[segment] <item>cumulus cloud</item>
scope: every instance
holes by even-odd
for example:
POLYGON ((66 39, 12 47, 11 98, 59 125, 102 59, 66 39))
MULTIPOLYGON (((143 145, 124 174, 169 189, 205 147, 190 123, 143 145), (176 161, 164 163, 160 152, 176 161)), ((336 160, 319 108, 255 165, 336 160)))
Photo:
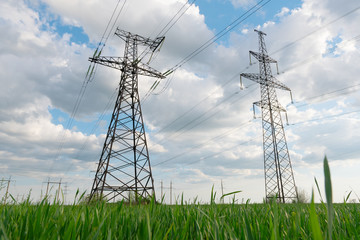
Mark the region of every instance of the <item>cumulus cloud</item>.
POLYGON ((290 12, 290 9, 286 7, 281 8, 281 11, 277 14, 274 16, 281 17, 282 17, 286 15, 290 12))
POLYGON ((246 7, 255 3, 255 1, 253 0, 230 0, 232 4, 235 8, 241 8, 239 7, 243 8, 246 7))
MULTIPOLYGON (((8 34, 0 36, 0 80, 3 86, 0 90, 0 152, 1 170, 8 175, 22 173, 31 177, 36 170, 39 182, 48 176, 51 168, 51 177, 68 178, 70 182, 79 179, 80 187, 89 188, 95 164, 99 157, 109 118, 100 120, 101 129, 92 135, 81 126, 87 122, 94 123, 107 104, 110 112, 113 104, 108 101, 119 83, 120 72, 99 66, 94 80, 89 84, 79 109, 72 129, 65 129, 66 121, 61 121, 65 116, 53 114, 53 108, 67 116, 71 114, 88 66, 87 58, 91 56, 114 7, 99 1, 73 1, 34 0, 30 1, 1 1, 0 6, 0 29, 8 34), (89 42, 75 44, 71 31, 60 34, 58 27, 78 27, 88 36, 89 42), (66 136, 59 154, 59 136, 66 136)), ((260 202, 264 190, 251 188, 247 184, 263 184, 263 161, 261 120, 252 120, 252 103, 259 100, 259 87, 245 80, 245 91, 239 89, 239 75, 240 71, 257 72, 258 65, 248 63, 248 51, 258 49, 257 34, 247 30, 257 25, 248 22, 229 35, 225 43, 217 42, 182 67, 166 80, 162 81, 155 93, 165 87, 163 94, 150 96, 143 104, 143 112, 148 136, 151 161, 155 165, 153 176, 157 179, 179 181, 179 189, 187 189, 195 183, 204 191, 189 192, 189 196, 208 194, 212 184, 218 184, 221 178, 232 189, 237 190, 236 182, 247 182, 240 187, 260 202)), ((318 98, 313 97, 359 83, 355 78, 359 70, 352 64, 359 61, 359 46, 356 36, 360 15, 357 11, 344 15, 358 6, 356 0, 343 4, 330 0, 312 1, 304 0, 300 8, 292 9, 280 6, 276 15, 265 19, 258 27, 268 34, 265 38, 269 54, 279 62, 280 74, 276 77, 292 89, 295 104, 290 104, 289 94, 278 91, 280 103, 287 107, 290 125, 286 129, 294 168, 299 175, 301 186, 308 184, 309 174, 305 169, 313 165, 317 170, 325 152, 329 157, 337 155, 338 161, 349 159, 357 166, 357 142, 352 139, 359 139, 357 113, 341 116, 341 114, 358 109, 358 93, 325 96, 318 98), (329 56, 329 41, 336 47, 334 56, 329 56), (342 156, 336 153, 345 151, 350 154, 342 156), (325 118, 337 114, 338 118, 325 118), (322 120, 310 121, 317 118, 322 120)), ((167 34, 163 47, 150 66, 162 71, 169 69, 213 36, 214 32, 209 29, 198 6, 192 6, 167 34)), ((177 1, 151 1, 135 0, 125 6, 117 24, 120 28, 152 38, 184 3, 177 1)), ((112 34, 102 54, 120 56, 123 52, 124 42, 112 34)), ((140 93, 143 97, 155 80, 139 77, 140 93)), ((246 7, 254 1, 231 1, 234 7, 246 7)))

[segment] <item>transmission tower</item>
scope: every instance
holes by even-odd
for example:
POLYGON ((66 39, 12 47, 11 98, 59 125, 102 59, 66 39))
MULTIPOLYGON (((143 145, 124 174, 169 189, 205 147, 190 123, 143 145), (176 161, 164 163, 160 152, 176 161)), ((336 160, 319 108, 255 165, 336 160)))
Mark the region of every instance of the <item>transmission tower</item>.
MULTIPOLYGON (((297 191, 294 178, 284 130, 281 116, 281 112, 286 112, 286 110, 279 104, 276 93, 275 88, 292 92, 289 88, 279 81, 272 75, 270 63, 277 63, 277 61, 268 56, 264 39, 265 33, 261 31, 255 30, 259 37, 259 52, 250 51, 250 62, 252 54, 259 62, 259 74, 253 73, 242 73, 241 76, 260 84, 261 88, 261 101, 256 102, 253 104, 261 108, 262 116, 263 141, 264 161, 265 183, 265 188, 266 200, 268 201, 275 197, 276 197, 278 202, 288 202, 297 201, 297 191)), ((255 115, 255 106, 254 108, 254 117, 255 115)))
POLYGON ((123 30, 117 29, 115 34, 125 42, 125 46, 124 57, 110 57, 100 56, 89 58, 89 61, 113 68, 121 71, 121 76, 118 94, 101 155, 98 165, 90 195, 90 201, 95 195, 110 201, 116 198, 128 201, 134 196, 136 203, 140 197, 147 198, 155 195, 154 186, 150 163, 145 131, 138 90, 138 75, 141 75, 163 79, 166 76, 145 64, 141 63, 138 57, 138 46, 142 45, 149 48, 153 53, 162 43, 165 37, 159 37, 154 40, 130 33, 123 30))

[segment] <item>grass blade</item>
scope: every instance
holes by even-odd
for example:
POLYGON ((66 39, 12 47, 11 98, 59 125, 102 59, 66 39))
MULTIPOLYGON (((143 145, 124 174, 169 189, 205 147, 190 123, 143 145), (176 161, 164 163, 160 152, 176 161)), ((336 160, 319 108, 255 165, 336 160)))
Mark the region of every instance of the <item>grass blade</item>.
POLYGON ((353 191, 350 191, 345 200, 345 204, 347 202, 352 192, 353 191))
POLYGON ((324 169, 325 185, 325 189, 327 204, 327 210, 328 216, 327 214, 328 220, 328 236, 330 240, 332 239, 332 233, 333 221, 334 215, 332 190, 331 177, 330 170, 327 158, 325 155, 324 162, 324 169))
POLYGON ((314 177, 315 182, 317 187, 318 192, 320 196, 322 204, 324 202, 322 197, 318 182, 317 181, 316 177, 314 177))
POLYGON ((220 199, 222 199, 227 196, 238 193, 242 192, 241 189, 240 191, 236 191, 228 193, 225 194, 220 197, 220 199))
POLYGON ((314 191, 312 191, 311 203, 310 208, 310 226, 312 234, 312 238, 315 240, 322 240, 322 234, 319 223, 317 214, 316 213, 315 205, 314 200, 314 191))

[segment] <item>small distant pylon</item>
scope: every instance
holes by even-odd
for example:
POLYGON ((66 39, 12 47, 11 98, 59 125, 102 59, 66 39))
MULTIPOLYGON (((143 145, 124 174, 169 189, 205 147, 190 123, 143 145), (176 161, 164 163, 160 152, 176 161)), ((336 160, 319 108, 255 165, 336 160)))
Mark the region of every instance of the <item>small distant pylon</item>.
POLYGON ((142 45, 148 47, 153 53, 162 43, 165 37, 159 37, 153 40, 123 30, 117 29, 115 33, 120 38, 125 41, 125 46, 124 57, 115 57, 95 56, 89 59, 92 62, 116 69, 121 71, 121 78, 119 86, 119 90, 112 116, 95 176, 89 200, 96 196, 103 198, 109 201, 116 199, 120 200, 131 201, 133 195, 137 203, 139 198, 146 198, 155 197, 154 182, 151 170, 150 162, 142 114, 138 89, 138 75, 142 75, 162 79, 166 77, 163 74, 143 63, 138 55, 138 45, 142 45))
POLYGON ((12 180, 11 181, 11 177, 8 179, 0 179, 1 186, 2 188, 2 183, 5 182, 7 182, 6 192, 4 197, 3 200, 3 204, 5 205, 6 203, 9 191, 9 187, 11 182, 15 182, 12 180))
MULTIPOLYGON (((279 104, 275 88, 292 92, 289 88, 275 78, 272 74, 270 63, 278 63, 268 55, 264 39, 265 33, 255 29, 254 31, 258 33, 259 39, 259 52, 250 51, 250 62, 252 54, 259 62, 259 74, 253 73, 242 73, 240 76, 259 83, 261 87, 261 100, 253 104, 260 107, 262 112, 263 145, 264 157, 265 187, 266 201, 271 201, 272 198, 276 197, 278 202, 283 203, 297 201, 298 197, 290 158, 281 116, 281 112, 287 111, 279 104)), ((255 115, 255 107, 254 109, 254 117, 255 115)))

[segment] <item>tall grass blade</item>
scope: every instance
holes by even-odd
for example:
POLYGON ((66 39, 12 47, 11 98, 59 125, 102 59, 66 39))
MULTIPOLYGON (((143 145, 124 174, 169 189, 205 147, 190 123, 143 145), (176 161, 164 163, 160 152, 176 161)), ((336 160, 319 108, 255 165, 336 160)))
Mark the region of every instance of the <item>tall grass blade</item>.
POLYGON ((327 210, 328 216, 327 214, 328 220, 328 236, 330 240, 332 239, 332 232, 334 213, 333 203, 332 188, 331 177, 330 170, 327 158, 325 155, 324 162, 324 169, 325 185, 325 189, 327 204, 327 210))
POLYGON ((315 207, 314 198, 314 191, 312 191, 311 203, 310 208, 310 226, 312 234, 312 239, 317 240, 321 240, 323 239, 322 234, 319 223, 318 218, 315 207))
POLYGON ((165 235, 163 239, 166 240, 168 239, 168 236, 174 225, 174 221, 170 226, 165 235))
POLYGON ((317 181, 316 177, 314 177, 315 182, 317 187, 318 192, 320 196, 322 204, 324 202, 323 199, 323 197, 322 197, 318 182, 317 181))
POLYGON ((246 211, 244 214, 244 218, 246 227, 245 230, 246 236, 247 238, 245 239, 249 240, 253 240, 254 238, 252 234, 251 226, 250 225, 246 211))
POLYGON ((225 197, 230 195, 242 192, 240 189, 239 191, 235 191, 233 192, 227 193, 221 196, 220 199, 221 200, 225 197))
POLYGON ((216 192, 214 194, 214 186, 213 184, 211 191, 211 200, 210 204, 212 205, 215 204, 215 200, 216 192))
POLYGON ((17 202, 15 198, 14 198, 12 194, 9 194, 9 195, 13 201, 13 204, 17 204, 17 202))
POLYGON ((345 203, 348 202, 348 198, 349 200, 351 193, 352 195, 352 191, 350 191, 345 200, 345 203))
POLYGON ((0 234, 1 239, 7 240, 9 239, 4 225, 2 221, 0 221, 0 231, 1 229, 0 234))

